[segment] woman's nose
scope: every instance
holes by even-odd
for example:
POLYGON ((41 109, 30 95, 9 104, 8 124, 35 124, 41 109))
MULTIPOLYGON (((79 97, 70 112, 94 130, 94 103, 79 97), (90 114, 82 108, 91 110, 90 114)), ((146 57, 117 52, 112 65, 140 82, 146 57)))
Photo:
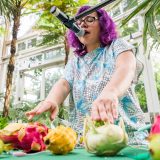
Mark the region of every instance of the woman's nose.
POLYGON ((83 21, 82 21, 80 26, 81 28, 85 28, 89 26, 83 21))

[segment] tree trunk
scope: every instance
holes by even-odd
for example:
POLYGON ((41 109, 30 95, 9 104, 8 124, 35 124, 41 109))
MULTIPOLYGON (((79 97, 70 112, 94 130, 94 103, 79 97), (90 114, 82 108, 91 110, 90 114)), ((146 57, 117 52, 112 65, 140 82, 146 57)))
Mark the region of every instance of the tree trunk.
POLYGON ((12 82, 14 69, 15 61, 16 45, 17 38, 19 26, 20 26, 20 16, 21 11, 17 12, 18 13, 15 13, 13 20, 14 24, 13 25, 12 36, 11 47, 11 51, 10 49, 11 55, 9 61, 7 73, 6 85, 6 89, 4 103, 3 113, 3 117, 8 117, 9 112, 10 100, 11 93, 12 87, 12 82))
POLYGON ((67 36, 65 35, 64 43, 65 47, 65 66, 67 64, 69 55, 69 50, 70 52, 69 45, 67 40, 67 36))

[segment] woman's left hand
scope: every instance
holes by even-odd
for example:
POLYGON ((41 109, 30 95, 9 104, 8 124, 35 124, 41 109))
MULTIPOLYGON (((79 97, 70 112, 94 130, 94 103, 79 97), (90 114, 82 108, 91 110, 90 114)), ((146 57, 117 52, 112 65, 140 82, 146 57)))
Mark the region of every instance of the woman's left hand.
POLYGON ((112 123, 114 123, 114 120, 118 118, 118 97, 112 92, 106 92, 102 91, 102 92, 98 98, 93 102, 91 112, 91 116, 93 120, 100 121, 100 120, 104 121, 108 121, 112 123))

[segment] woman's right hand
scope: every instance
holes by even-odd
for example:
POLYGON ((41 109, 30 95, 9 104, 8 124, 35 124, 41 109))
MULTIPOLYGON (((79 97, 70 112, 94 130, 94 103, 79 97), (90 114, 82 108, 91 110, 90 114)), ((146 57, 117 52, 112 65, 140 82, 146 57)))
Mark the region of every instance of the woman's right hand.
POLYGON ((59 110, 58 107, 57 103, 56 103, 49 101, 45 100, 45 101, 40 102, 34 109, 28 112, 26 112, 26 115, 30 121, 34 116, 35 116, 40 114, 44 112, 50 111, 51 115, 50 113, 50 119, 53 120, 54 120, 59 110))

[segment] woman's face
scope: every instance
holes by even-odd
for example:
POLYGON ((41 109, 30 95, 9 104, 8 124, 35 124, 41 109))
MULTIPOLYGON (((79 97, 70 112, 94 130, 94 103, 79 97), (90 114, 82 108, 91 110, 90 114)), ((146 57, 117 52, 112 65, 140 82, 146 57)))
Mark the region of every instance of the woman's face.
POLYGON ((87 47, 94 45, 100 44, 100 39, 99 41, 100 33, 100 27, 97 13, 95 11, 94 13, 87 15, 89 16, 84 17, 80 20, 79 20, 75 23, 80 27, 85 30, 85 35, 81 37, 79 37, 80 42, 86 46, 87 47))

